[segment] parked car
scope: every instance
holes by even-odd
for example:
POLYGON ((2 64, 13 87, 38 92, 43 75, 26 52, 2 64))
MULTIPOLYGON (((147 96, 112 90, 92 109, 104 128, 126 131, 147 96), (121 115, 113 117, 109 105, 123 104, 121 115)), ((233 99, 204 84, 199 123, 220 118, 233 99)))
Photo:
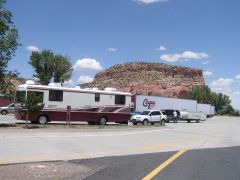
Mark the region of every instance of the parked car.
POLYGON ((167 116, 162 113, 161 111, 157 110, 153 110, 149 111, 144 111, 141 113, 137 115, 135 115, 131 117, 131 122, 135 125, 139 124, 137 123, 142 123, 144 125, 148 125, 146 124, 151 123, 153 125, 156 123, 160 123, 161 125, 165 125, 166 119, 167 121, 167 116))
POLYGON ((5 115, 9 113, 14 113, 15 105, 14 103, 13 103, 9 105, 4 107, 0 107, 0 113, 3 115, 5 115))
POLYGON ((173 112, 174 113, 175 110, 177 113, 177 121, 180 120, 181 116, 180 111, 172 109, 164 109, 160 111, 162 112, 162 113, 167 116, 167 120, 166 121, 167 123, 171 121, 173 121, 174 116, 173 112))

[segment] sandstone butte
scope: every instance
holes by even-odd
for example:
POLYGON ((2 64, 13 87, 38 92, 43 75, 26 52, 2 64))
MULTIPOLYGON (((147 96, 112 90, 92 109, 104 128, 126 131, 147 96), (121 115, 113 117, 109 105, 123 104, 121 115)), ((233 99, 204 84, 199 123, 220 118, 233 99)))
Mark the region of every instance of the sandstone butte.
POLYGON ((189 98, 188 92, 193 88, 191 87, 201 86, 205 85, 205 83, 202 70, 198 69, 179 66, 172 66, 165 64, 157 63, 135 62, 130 63, 122 64, 115 65, 103 71, 96 74, 94 78, 93 82, 89 83, 81 84, 81 88, 91 88, 96 87, 100 89, 103 89, 107 87, 113 87, 120 91, 129 92, 133 94, 149 95, 156 96, 170 97, 179 98, 189 98))

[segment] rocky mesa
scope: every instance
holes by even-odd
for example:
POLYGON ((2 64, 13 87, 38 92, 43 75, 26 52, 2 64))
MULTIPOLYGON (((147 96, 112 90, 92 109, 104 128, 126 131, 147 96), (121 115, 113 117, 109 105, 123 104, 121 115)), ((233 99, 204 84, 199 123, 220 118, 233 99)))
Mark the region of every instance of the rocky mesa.
POLYGON ((192 87, 199 86, 203 86, 205 83, 203 76, 202 70, 179 66, 172 66, 165 64, 157 63, 135 62, 130 63, 122 64, 115 65, 103 71, 96 74, 93 82, 89 83, 81 84, 81 88, 91 88, 96 87, 100 89, 103 89, 107 87, 114 87, 121 91, 130 92, 134 94, 150 95, 157 96, 169 97, 180 98, 189 98, 188 93, 192 87))

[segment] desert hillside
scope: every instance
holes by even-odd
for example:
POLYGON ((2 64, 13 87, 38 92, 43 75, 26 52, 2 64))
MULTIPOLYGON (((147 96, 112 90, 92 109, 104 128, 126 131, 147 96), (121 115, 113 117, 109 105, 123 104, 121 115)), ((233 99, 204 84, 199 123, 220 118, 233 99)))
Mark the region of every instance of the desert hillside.
POLYGON ((97 74, 96 75, 93 82, 79 85, 83 88, 99 87, 97 88, 102 89, 106 87, 114 87, 122 91, 130 92, 134 94, 152 95, 168 97, 184 98, 188 98, 188 93, 191 88, 195 86, 201 86, 205 84, 203 76, 202 70, 179 66, 172 66, 164 64, 156 63, 134 62, 130 63, 115 65, 97 74))

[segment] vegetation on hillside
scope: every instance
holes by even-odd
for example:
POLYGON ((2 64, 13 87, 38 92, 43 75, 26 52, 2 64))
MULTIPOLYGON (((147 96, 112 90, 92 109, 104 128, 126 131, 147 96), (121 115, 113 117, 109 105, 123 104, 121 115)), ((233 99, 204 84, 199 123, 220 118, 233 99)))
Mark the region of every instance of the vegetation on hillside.
POLYGON ((198 86, 198 87, 191 88, 193 89, 189 92, 190 97, 192 97, 192 99, 197 100, 198 103, 203 103, 210 104, 214 106, 215 106, 215 111, 217 114, 224 115, 240 116, 239 112, 235 110, 234 109, 231 105, 231 102, 230 97, 222 93, 218 93, 212 92, 208 86, 198 86))

